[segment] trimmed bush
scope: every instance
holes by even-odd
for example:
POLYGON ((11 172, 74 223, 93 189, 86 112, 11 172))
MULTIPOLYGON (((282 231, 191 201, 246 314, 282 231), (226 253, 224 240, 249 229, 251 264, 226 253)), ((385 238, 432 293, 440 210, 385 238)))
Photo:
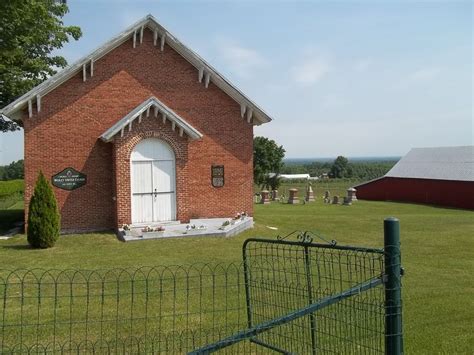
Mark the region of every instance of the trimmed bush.
POLYGON ((59 236, 60 226, 60 216, 58 211, 57 202, 50 184, 46 179, 40 170, 33 195, 30 201, 28 215, 27 238, 29 244, 35 248, 48 248, 53 247, 59 236))

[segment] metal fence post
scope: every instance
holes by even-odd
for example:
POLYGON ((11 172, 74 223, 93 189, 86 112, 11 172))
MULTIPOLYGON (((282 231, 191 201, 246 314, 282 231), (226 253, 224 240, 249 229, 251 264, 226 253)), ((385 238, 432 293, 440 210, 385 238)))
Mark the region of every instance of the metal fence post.
POLYGON ((401 270, 400 237, 400 229, 399 220, 392 217, 384 219, 384 239, 385 261, 385 273, 386 277, 385 288, 385 351, 386 355, 398 355, 403 354, 402 313, 401 288, 401 270))
MULTIPOLYGON (((307 285, 308 299, 309 305, 314 303, 313 297, 312 282, 312 277, 311 270, 309 249, 307 245, 304 246, 305 264, 305 269, 307 285)), ((315 355, 317 351, 316 334, 316 317, 314 313, 309 314, 310 322, 311 339, 312 345, 312 354, 315 355)))

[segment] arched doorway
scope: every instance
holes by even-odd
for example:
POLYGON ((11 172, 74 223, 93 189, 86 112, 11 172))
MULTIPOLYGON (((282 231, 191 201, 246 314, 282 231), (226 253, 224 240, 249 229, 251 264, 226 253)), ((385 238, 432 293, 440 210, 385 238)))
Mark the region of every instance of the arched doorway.
POLYGON ((134 148, 131 155, 131 190, 132 194, 131 199, 132 223, 143 223, 171 221, 176 219, 176 196, 175 159, 175 155, 171 147, 165 142, 159 139, 154 138, 150 138, 141 141, 134 148))

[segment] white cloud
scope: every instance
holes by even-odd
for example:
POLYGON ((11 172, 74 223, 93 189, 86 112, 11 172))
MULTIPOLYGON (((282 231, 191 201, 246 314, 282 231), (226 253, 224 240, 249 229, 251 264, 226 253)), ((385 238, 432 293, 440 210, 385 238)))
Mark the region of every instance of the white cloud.
POLYGON ((428 81, 433 79, 437 77, 440 71, 438 68, 432 67, 424 67, 417 70, 410 75, 410 79, 413 81, 428 81))
POLYGON ((322 79, 330 70, 330 66, 328 62, 325 58, 316 56, 308 56, 308 57, 292 67, 291 66, 290 73, 291 77, 294 82, 305 85, 310 85, 314 84, 322 79))
POLYGON ((231 70, 241 77, 248 77, 256 70, 266 64, 266 61, 260 53, 253 49, 244 47, 225 39, 218 39, 217 44, 218 52, 231 70))
POLYGON ((357 72, 366 72, 372 64, 373 63, 372 59, 368 58, 364 58, 366 59, 361 59, 355 62, 354 66, 354 70, 357 72))

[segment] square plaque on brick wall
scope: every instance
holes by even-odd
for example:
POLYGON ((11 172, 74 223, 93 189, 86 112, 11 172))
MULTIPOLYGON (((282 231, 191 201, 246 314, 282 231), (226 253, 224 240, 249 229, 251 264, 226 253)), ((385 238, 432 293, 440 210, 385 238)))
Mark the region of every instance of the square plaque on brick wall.
POLYGON ((213 165, 211 168, 211 178, 212 186, 215 187, 223 187, 224 185, 224 166, 222 165, 213 165))

